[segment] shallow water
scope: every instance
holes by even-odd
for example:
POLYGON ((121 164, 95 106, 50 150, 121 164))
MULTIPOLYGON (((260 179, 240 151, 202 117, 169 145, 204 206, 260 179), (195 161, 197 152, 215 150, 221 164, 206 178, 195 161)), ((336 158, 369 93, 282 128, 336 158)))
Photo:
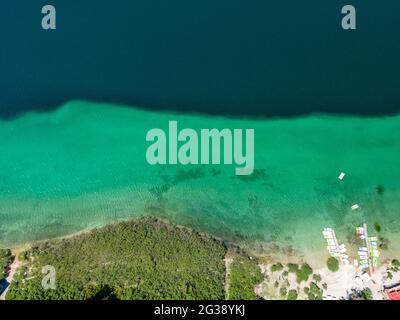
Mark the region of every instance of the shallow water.
POLYGON ((13 246, 29 241, 64 235, 112 222, 146 214, 154 214, 237 242, 264 245, 264 249, 307 257, 326 254, 325 243, 320 230, 326 226, 336 227, 340 241, 346 242, 346 238, 358 224, 380 222, 384 236, 390 239, 390 251, 399 253, 400 220, 398 216, 400 207, 400 138, 400 116, 377 118, 340 117, 317 115, 292 119, 231 119, 220 117, 158 113, 112 105, 73 102, 49 113, 28 113, 14 120, 0 121, 0 244, 13 246), (234 165, 183 166, 179 165, 151 166, 146 162, 145 153, 148 146, 145 137, 148 130, 157 127, 167 130, 168 120, 178 120, 178 128, 255 128, 255 173, 249 179, 235 176, 234 165), (385 188, 381 196, 375 189, 379 184, 385 188), (352 211, 350 206, 356 203, 360 205, 360 209, 352 211), (338 176, 342 171, 347 174, 341 182, 338 176))

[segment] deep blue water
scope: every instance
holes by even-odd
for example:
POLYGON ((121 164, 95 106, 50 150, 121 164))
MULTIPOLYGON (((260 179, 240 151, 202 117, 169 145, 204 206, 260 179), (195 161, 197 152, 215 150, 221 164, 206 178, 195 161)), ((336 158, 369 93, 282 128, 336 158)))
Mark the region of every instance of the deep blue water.
POLYGON ((55 107, 68 100, 81 99, 108 101, 154 108, 212 113, 284 116, 312 112, 371 114, 386 114, 400 111, 400 2, 396 0, 351 0, 347 1, 295 0, 248 0, 116 0, 112 1, 94 0, 15 0, 2 2, 0 13, 0 116, 12 117, 26 110, 45 110, 55 107), (349 3, 357 7, 358 31, 343 31, 340 26, 342 6, 349 3), (41 7, 45 4, 54 4, 57 10, 57 31, 45 31, 41 29, 41 7))

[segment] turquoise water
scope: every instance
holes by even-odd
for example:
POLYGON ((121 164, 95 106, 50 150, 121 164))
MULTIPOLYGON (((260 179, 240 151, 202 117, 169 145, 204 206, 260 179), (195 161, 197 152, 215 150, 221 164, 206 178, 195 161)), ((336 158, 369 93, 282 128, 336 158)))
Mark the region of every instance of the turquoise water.
POLYGON ((156 215, 242 243, 250 243, 257 249, 308 257, 314 254, 325 254, 325 244, 320 231, 326 226, 336 227, 341 240, 345 240, 354 227, 363 222, 381 224, 384 236, 390 239, 389 251, 400 252, 400 245, 396 240, 400 232, 400 166, 400 116, 376 118, 339 117, 319 115, 300 118, 259 120, 158 113, 112 105, 73 102, 49 113, 29 113, 13 120, 0 120, 0 245, 17 245, 25 242, 69 234, 111 222, 147 214, 156 215), (255 172, 250 178, 235 176, 234 165, 188 165, 149 166, 144 155, 149 144, 145 141, 146 131, 158 127, 167 130, 169 120, 178 120, 178 128, 255 128, 255 172), (384 186, 384 193, 380 196, 375 189, 379 185, 384 186), (337 180, 341 171, 347 174, 343 181, 337 180), (350 207, 357 202, 361 209, 352 211, 350 207))

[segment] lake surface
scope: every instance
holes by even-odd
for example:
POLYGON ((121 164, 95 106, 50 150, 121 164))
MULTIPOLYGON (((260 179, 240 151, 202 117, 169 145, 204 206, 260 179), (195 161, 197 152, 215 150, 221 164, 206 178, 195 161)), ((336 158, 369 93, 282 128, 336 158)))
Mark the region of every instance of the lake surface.
POLYGON ((344 31, 341 27, 343 1, 297 0, 254 0, 245 2, 241 0, 150 0, 146 1, 130 0, 91 0, 77 1, 51 0, 57 11, 57 31, 45 31, 41 29, 41 7, 48 2, 38 0, 16 0, 3 2, 0 12, 0 117, 13 117, 27 110, 48 110, 74 99, 117 103, 150 108, 223 115, 290 116, 315 112, 378 115, 400 112, 399 76, 400 72, 400 2, 396 0, 375 1, 351 0, 357 11, 357 31, 344 31))
POLYGON ((342 242, 347 240, 359 223, 381 223, 383 235, 390 240, 389 252, 400 253, 400 221, 398 217, 400 205, 400 115, 400 47, 399 0, 378 1, 352 0, 357 10, 357 31, 343 31, 340 26, 342 1, 299 1, 181 0, 51 1, 57 10, 57 31, 41 30, 41 11, 44 1, 16 0, 2 4, 0 18, 0 245, 12 245, 69 234, 113 222, 148 214, 160 216, 265 251, 310 258, 327 252, 320 231, 325 226, 335 226, 342 242), (255 150, 256 171, 251 179, 234 176, 234 166, 149 166, 145 160, 147 130, 157 127, 166 128, 169 120, 177 120, 184 128, 254 128, 256 133, 255 150), (342 171, 347 173, 343 182, 337 178, 342 171), (357 211, 349 209, 355 202, 361 206, 357 211), (89 100, 95 103, 77 102, 64 103, 75 100, 89 100), (378 194, 377 186, 384 186, 384 194, 378 194))
POLYGON ((14 120, 0 120, 0 244, 11 245, 68 234, 112 222, 148 214, 160 216, 241 243, 251 243, 281 254, 286 252, 307 257, 326 253, 325 243, 321 233, 322 227, 331 226, 337 229, 340 240, 346 242, 347 237, 354 233, 355 227, 364 222, 381 224, 384 236, 390 239, 390 250, 399 253, 400 220, 398 216, 400 205, 400 172, 399 168, 400 148, 400 115, 372 118, 345 117, 318 115, 289 119, 260 120, 151 112, 131 107, 83 102, 71 102, 53 111, 41 113, 28 113, 14 120), (177 120, 179 128, 255 128, 255 172, 250 178, 235 176, 234 165, 178 165, 150 166, 146 161, 146 150, 149 145, 145 140, 147 131, 153 128, 167 129, 169 120, 177 120), (384 187, 384 194, 378 194, 376 187, 380 185, 384 187), (342 182, 337 178, 342 171, 347 174, 342 182), (351 210, 352 204, 359 204, 359 210, 351 210))

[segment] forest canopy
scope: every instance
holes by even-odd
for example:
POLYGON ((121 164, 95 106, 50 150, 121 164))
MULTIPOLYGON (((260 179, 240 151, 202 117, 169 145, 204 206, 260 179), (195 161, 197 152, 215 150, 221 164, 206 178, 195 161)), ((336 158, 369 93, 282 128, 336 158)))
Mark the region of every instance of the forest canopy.
POLYGON ((115 224, 91 231, 74 237, 47 241, 35 246, 20 256, 24 257, 23 266, 18 271, 7 294, 7 299, 225 299, 224 287, 225 273, 224 258, 226 249, 223 243, 211 237, 152 218, 146 218, 140 220, 115 224), (56 273, 56 288, 44 290, 42 286, 42 270, 43 266, 53 266, 56 273))

